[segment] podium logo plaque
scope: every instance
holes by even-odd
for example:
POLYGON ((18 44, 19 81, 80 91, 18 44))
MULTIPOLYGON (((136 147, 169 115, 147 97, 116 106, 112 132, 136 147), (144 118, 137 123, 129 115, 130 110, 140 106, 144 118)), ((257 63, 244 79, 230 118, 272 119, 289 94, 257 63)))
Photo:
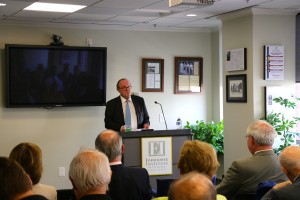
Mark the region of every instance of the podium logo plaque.
POLYGON ((142 167, 148 170, 149 175, 167 175, 172 174, 172 137, 152 137, 148 138, 141 138, 142 156, 142 167))

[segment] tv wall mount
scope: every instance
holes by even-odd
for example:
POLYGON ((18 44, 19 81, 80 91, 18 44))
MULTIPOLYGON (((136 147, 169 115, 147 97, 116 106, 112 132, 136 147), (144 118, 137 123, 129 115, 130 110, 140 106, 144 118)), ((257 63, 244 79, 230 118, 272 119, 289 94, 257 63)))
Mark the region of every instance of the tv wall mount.
POLYGON ((51 38, 52 38, 53 42, 50 43, 50 45, 57 46, 63 46, 64 44, 62 41, 62 37, 55 34, 53 34, 51 38))

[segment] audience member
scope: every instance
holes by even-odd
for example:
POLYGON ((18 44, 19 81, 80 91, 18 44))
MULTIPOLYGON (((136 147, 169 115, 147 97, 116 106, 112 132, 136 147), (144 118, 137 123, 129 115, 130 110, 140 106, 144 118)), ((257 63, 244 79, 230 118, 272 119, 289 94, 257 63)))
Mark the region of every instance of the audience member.
POLYGON ((244 159, 238 160, 233 162, 226 173, 222 181, 216 188, 217 192, 224 195, 229 199, 238 199, 236 200, 246 199, 246 196, 250 196, 255 195, 256 188, 260 182, 267 181, 273 181, 277 183, 286 181, 287 178, 282 171, 279 163, 278 158, 272 149, 272 146, 277 133, 273 127, 267 122, 262 120, 258 120, 250 124, 247 130, 247 145, 250 152, 253 156, 244 159))
POLYGON ((13 149, 10 153, 9 158, 16 160, 24 169, 29 176, 30 176, 33 186, 33 191, 37 194, 44 195, 47 199, 52 200, 56 200, 57 198, 57 192, 55 187, 39 183, 41 178, 43 169, 42 162, 42 152, 39 146, 35 144, 31 143, 21 143, 16 146, 13 149))
POLYGON ((46 198, 40 195, 36 195, 33 191, 32 188, 32 184, 30 179, 24 170, 15 160, 5 157, 0 157, 0 178, 1 182, 0 191, 0 199, 3 200, 47 200, 46 198))
POLYGON ((276 189, 274 188, 269 191, 262 199, 263 200, 279 200, 283 199, 294 200, 298 200, 300 195, 300 189, 299 191, 300 185, 300 147, 298 146, 289 146, 284 149, 279 156, 279 160, 283 171, 287 176, 292 183, 293 184, 286 185, 280 188, 276 189))
POLYGON ((69 177, 74 189, 76 196, 78 200, 111 200, 110 196, 107 195, 106 192, 108 188, 108 185, 111 179, 111 171, 108 159, 106 155, 96 150, 87 150, 89 149, 81 151, 75 156, 71 162, 69 172, 69 177))
MULTIPOLYGON (((211 179, 214 177, 219 166, 219 163, 217 159, 217 155, 215 149, 209 144, 208 143, 197 140, 192 140, 194 141, 186 141, 181 148, 178 162, 177 166, 180 171, 180 174, 183 175, 190 172, 195 171, 202 173, 209 177, 211 179)), ((221 195, 217 194, 217 199, 224 199, 225 197, 221 195)))
POLYGON ((131 95, 131 89, 132 87, 130 81, 124 78, 123 78, 118 81, 116 86, 117 90, 121 95, 107 102, 106 106, 105 115, 105 128, 110 129, 117 131, 125 131, 124 125, 131 125, 132 130, 139 129, 143 128, 148 129, 150 124, 148 112, 143 98, 135 95, 131 95), (126 106, 128 102, 130 112, 128 113, 129 117, 127 122, 126 115, 126 106))
POLYGON ((211 181, 207 176, 197 172, 190 172, 188 173, 183 175, 177 180, 172 183, 169 190, 168 199, 171 200, 216 200, 216 191, 211 181))
POLYGON ((152 195, 152 190, 150 184, 149 175, 146 169, 142 168, 133 168, 124 166, 121 161, 124 150, 124 144, 122 144, 122 137, 116 131, 110 130, 105 130, 98 135, 95 141, 95 147, 107 155, 109 160, 112 173, 112 177, 111 182, 109 185, 109 194, 113 200, 147 200, 151 199, 152 195))
POLYGON ((211 178, 214 176, 219 166, 215 149, 209 144, 205 142, 202 142, 198 140, 195 140, 191 141, 186 141, 181 148, 178 162, 177 166, 180 171, 180 175, 193 171, 197 171, 205 174, 211 178))

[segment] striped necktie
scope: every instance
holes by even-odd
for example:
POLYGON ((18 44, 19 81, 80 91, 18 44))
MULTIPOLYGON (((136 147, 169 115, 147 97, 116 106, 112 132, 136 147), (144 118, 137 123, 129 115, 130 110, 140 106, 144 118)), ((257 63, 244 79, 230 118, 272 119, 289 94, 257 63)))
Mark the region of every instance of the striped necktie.
POLYGON ((126 112, 125 121, 125 125, 131 125, 131 116, 129 104, 129 100, 126 100, 126 112))

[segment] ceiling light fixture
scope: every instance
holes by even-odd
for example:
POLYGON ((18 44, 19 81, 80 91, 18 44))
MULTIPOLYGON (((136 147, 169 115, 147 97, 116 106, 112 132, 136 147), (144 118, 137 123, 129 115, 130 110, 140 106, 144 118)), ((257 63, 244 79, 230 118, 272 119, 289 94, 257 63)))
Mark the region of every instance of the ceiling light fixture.
POLYGON ((169 10, 163 10, 149 9, 136 9, 135 11, 139 12, 150 13, 163 13, 168 14, 172 12, 169 10))
POLYGON ((212 5, 214 4, 215 0, 169 0, 169 7, 178 6, 183 6, 198 7, 202 7, 212 5))
POLYGON ((6 6, 6 4, 4 3, 0 3, 0 6, 6 6))
POLYGON ((71 13, 86 7, 87 6, 79 5, 66 4, 62 4, 46 3, 36 2, 25 8, 24 9, 24 10, 39 11, 56 12, 60 12, 71 13))
POLYGON ((198 15, 194 14, 188 14, 185 16, 190 17, 196 17, 198 15))

